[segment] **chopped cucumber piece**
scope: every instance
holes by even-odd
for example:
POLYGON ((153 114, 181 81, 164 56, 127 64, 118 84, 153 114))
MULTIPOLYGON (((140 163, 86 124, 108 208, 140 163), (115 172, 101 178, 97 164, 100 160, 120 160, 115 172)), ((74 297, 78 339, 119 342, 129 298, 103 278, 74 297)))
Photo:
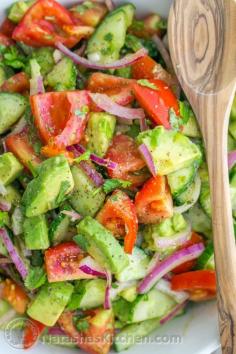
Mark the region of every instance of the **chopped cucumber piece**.
POLYGON ((21 0, 12 4, 12 5, 8 11, 8 19, 17 24, 18 23, 20 22, 24 15, 27 11, 33 4, 36 0, 21 1, 21 0))
POLYGON ((210 186, 208 182, 203 182, 201 186, 201 190, 199 200, 201 206, 205 213, 211 218, 212 214, 211 205, 210 190, 210 186))
POLYGON ((195 164, 190 166, 183 169, 181 169, 167 176, 169 186, 170 186, 171 193, 174 199, 175 198, 177 197, 186 190, 194 180, 197 170, 197 165, 199 164, 195 164))
POLYGON ((205 249, 201 256, 198 258, 197 263, 197 268, 200 269, 204 269, 215 270, 214 252, 214 248, 212 240, 205 249))
POLYGON ((73 61, 69 58, 68 57, 64 57, 55 65, 51 72, 48 73, 45 80, 46 85, 48 85, 54 89, 54 90, 59 91, 75 90, 76 88, 77 70, 76 66, 73 61))
POLYGON ((25 97, 19 94, 15 93, 10 93, 0 92, 0 134, 2 134, 6 132, 12 125, 16 123, 19 118, 24 114, 27 105, 27 101, 25 97))
POLYGON ((191 205, 195 200, 196 202, 198 198, 200 193, 201 185, 201 181, 199 176, 197 175, 195 178, 195 179, 191 185, 182 193, 175 198, 175 204, 178 206, 187 205, 191 205))
POLYGON ((62 213, 61 213, 51 222, 49 232, 49 238, 53 245, 56 245, 66 240, 66 237, 68 233, 70 224, 70 217, 62 213))

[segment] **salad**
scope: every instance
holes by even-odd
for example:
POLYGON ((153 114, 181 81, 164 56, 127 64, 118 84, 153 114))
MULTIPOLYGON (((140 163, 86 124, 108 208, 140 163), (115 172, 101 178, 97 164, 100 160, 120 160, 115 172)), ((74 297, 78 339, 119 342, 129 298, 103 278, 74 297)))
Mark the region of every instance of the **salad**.
MULTIPOLYGON (((212 234, 209 180, 203 142, 195 116, 176 79, 169 56, 166 37, 166 21, 156 13, 141 19, 136 18, 134 5, 130 2, 116 8, 111 1, 79 1, 77 5, 67 9, 54 0, 30 0, 14 2, 7 12, 6 18, 0 28, 0 129, 1 145, 0 168, 0 326, 3 330, 12 319, 18 318, 19 327, 23 327, 23 345, 25 349, 32 347, 38 340, 48 343, 80 348, 90 354, 107 354, 112 346, 119 353, 188 309, 188 303, 214 299, 216 294, 216 282, 212 234)), ((236 219, 236 102, 235 98, 229 129, 229 173, 233 214, 236 219)))

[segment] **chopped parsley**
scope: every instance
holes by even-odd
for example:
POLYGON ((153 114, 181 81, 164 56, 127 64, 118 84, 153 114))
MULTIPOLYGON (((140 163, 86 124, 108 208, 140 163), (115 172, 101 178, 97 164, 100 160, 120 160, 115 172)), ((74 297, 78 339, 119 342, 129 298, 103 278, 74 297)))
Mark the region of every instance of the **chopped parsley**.
POLYGON ((147 87, 154 90, 158 90, 158 87, 154 84, 149 81, 150 80, 144 79, 139 80, 137 81, 139 85, 146 87, 147 87))
POLYGON ((130 187, 132 183, 131 182, 118 179, 109 179, 105 181, 102 187, 105 193, 108 194, 115 190, 115 189, 120 188, 126 188, 130 187))
POLYGON ((104 40, 108 42, 111 42, 113 39, 113 34, 109 32, 104 36, 104 40))
POLYGON ((82 319, 76 322, 76 327, 79 332, 82 332, 88 330, 90 326, 88 321, 86 319, 82 319))
POLYGON ((5 47, 1 46, 0 51, 3 57, 1 62, 5 65, 10 67, 14 69, 24 69, 27 61, 26 57, 23 55, 21 53, 17 48, 18 47, 13 46, 5 47))
POLYGON ((167 29, 167 21, 166 19, 162 19, 156 23, 156 29, 160 29, 165 30, 167 29))

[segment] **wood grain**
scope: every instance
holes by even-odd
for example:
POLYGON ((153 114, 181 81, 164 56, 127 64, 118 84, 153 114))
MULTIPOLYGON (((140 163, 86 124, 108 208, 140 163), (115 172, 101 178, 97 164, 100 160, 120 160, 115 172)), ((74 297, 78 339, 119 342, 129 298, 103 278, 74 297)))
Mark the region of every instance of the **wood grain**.
POLYGON ((223 354, 236 354, 236 250, 232 218, 227 161, 227 135, 230 110, 236 86, 236 0, 175 0, 169 16, 168 34, 171 56, 177 76, 191 104, 199 122, 206 148, 210 180, 213 218, 213 227, 218 288, 217 298, 218 302, 220 334, 223 354))

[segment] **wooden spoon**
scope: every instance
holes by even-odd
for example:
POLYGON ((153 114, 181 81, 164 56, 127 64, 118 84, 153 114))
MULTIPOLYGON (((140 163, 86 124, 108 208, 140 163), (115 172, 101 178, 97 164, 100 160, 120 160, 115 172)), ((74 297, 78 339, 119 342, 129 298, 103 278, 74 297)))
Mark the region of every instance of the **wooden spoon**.
POLYGON ((202 133, 206 148, 209 172, 211 191, 215 253, 218 288, 217 298, 218 302, 219 320, 222 349, 224 354, 236 353, 236 251, 231 207, 227 160, 227 139, 229 115, 236 85, 236 0, 175 0, 172 6, 169 17, 168 32, 170 51, 176 74, 189 101, 197 117, 202 133))

